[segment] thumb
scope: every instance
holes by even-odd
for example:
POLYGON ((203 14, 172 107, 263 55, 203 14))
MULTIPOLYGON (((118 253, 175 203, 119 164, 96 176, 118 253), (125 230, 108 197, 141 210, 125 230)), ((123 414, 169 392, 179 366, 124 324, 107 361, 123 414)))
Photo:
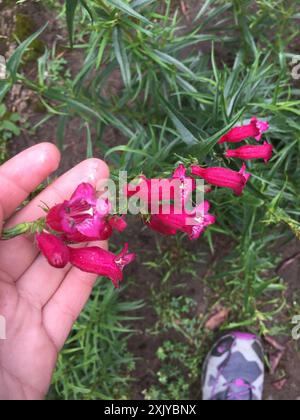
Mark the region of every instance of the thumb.
POLYGON ((1 241, 1 237, 3 225, 3 211, 2 206, 0 201, 0 239, 1 241))

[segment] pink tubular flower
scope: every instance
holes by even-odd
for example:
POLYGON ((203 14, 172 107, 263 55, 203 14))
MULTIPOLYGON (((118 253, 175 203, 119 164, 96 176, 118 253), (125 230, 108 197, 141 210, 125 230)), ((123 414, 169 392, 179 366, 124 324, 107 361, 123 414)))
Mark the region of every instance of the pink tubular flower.
POLYGON ((128 253, 128 245, 126 244, 119 255, 115 255, 110 252, 97 247, 89 247, 76 249, 74 248, 69 248, 70 252, 70 260, 73 265, 83 271, 96 274, 100 276, 104 276, 110 278, 116 288, 119 288, 119 284, 123 279, 123 269, 135 259, 137 255, 128 253))
POLYGON ((191 225, 191 230, 189 233, 189 238, 192 240, 198 239, 202 234, 208 226, 215 224, 217 218, 213 215, 209 214, 209 211, 211 206, 209 202, 208 201, 204 201, 201 205, 198 206, 195 213, 194 214, 194 222, 192 226, 191 225))
POLYGON ((246 167, 244 164, 239 172, 238 172, 225 168, 217 167, 213 167, 205 169, 195 165, 191 167, 192 174, 200 177, 207 181, 209 184, 220 187, 229 188, 233 190, 235 194, 239 196, 242 194, 245 187, 251 175, 246 172, 246 167))
MULTIPOLYGON (((151 185, 154 181, 159 182, 162 180, 158 179, 154 179, 156 180, 149 179, 143 175, 140 175, 137 179, 138 183, 135 185, 133 182, 128 185, 125 186, 125 195, 130 198, 134 196, 136 196, 142 200, 146 202, 151 202, 151 185)), ((156 197, 159 202, 161 198, 161 193, 159 191, 160 195, 156 197)))
POLYGON ((195 191, 196 187, 196 183, 194 179, 186 175, 187 170, 183 164, 180 164, 174 172, 172 178, 172 180, 180 180, 180 183, 179 190, 175 191, 173 187, 171 194, 171 199, 175 200, 176 202, 180 202, 185 205, 188 201, 193 191, 195 191))
POLYGON ((176 200, 177 203, 185 204, 188 200, 191 194, 196 188, 196 181, 190 177, 186 176, 187 169, 185 168, 183 164, 180 164, 173 174, 171 178, 159 179, 149 179, 142 175, 139 178, 139 182, 135 187, 134 185, 126 186, 125 193, 128 197, 136 196, 145 202, 147 202, 149 209, 154 201, 155 203, 163 201, 172 201, 176 200))
POLYGON ((51 266, 58 268, 64 268, 70 261, 70 253, 69 249, 61 239, 51 234, 43 232, 44 233, 37 234, 36 237, 37 243, 39 248, 42 253, 46 258, 51 266))
POLYGON ((120 217, 118 216, 114 216, 109 219, 108 218, 108 223, 111 228, 119 232, 123 232, 127 227, 127 224, 125 220, 124 221, 124 216, 120 217))
POLYGON ((207 227, 215 223, 215 217, 209 214, 210 204, 209 202, 205 201, 193 211, 189 213, 188 212, 184 212, 177 214, 174 206, 171 206, 169 214, 164 214, 161 210, 161 213, 156 215, 152 215, 149 222, 147 223, 150 228, 164 235, 172 236, 176 235, 178 231, 184 232, 188 235, 190 240, 198 239, 207 227))
POLYGON ((239 158, 244 160, 263 159, 267 162, 271 159, 273 151, 273 146, 267 142, 263 142, 265 143, 261 146, 254 146, 246 145, 234 150, 227 150, 226 155, 226 157, 231 158, 239 158))
MULTIPOLYGON (((47 226, 51 229, 62 234, 65 240, 71 242, 81 242, 97 240, 107 240, 112 234, 113 228, 117 227, 117 216, 110 224, 109 214, 111 210, 111 205, 108 200, 97 198, 95 190, 93 186, 87 183, 81 183, 72 196, 71 199, 55 206, 49 210, 46 219, 47 226)), ((125 221, 121 220, 120 224, 124 225, 125 221)))
POLYGON ((255 117, 253 117, 250 124, 242 126, 236 127, 231 130, 219 140, 219 145, 226 142, 231 143, 238 143, 248 138, 252 137, 259 141, 261 140, 263 133, 269 129, 269 123, 261 120, 259 120, 255 117))

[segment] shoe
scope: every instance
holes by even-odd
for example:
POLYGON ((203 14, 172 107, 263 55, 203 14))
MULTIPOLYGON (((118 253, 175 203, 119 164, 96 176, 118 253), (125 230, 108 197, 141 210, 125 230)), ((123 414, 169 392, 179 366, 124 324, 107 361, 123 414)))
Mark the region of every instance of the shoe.
POLYGON ((203 393, 203 400, 243 400, 247 401, 256 400, 262 400, 264 377, 264 351, 260 339, 255 335, 237 332, 234 332, 224 336, 214 345, 205 362, 202 381, 203 393))

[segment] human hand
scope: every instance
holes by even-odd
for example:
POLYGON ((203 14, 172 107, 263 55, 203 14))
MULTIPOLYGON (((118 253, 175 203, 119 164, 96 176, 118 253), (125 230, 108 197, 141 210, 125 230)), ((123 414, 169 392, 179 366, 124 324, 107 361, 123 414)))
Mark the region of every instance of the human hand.
MULTIPOLYGON (((33 238, 21 236, 9 241, 0 241, 0 315, 6 319, 6 340, 0 340, 0 399, 16 400, 21 399, 43 399, 48 391, 58 354, 69 334, 74 323, 88 299, 97 276, 85 273, 69 266, 60 270, 51 267, 35 246, 33 238)), ((50 206, 69 198, 80 182, 88 182, 96 187, 101 181, 108 178, 109 172, 105 163, 97 159, 90 159, 83 162, 58 179, 25 207, 14 215, 15 210, 38 185, 57 169, 60 161, 60 155, 54 144, 42 143, 23 152, 0 167, 0 238, 3 221, 6 221, 5 226, 13 226, 19 223, 36 220, 44 214, 40 206, 42 202, 50 206)), ((106 248, 106 242, 99 245, 106 248)))

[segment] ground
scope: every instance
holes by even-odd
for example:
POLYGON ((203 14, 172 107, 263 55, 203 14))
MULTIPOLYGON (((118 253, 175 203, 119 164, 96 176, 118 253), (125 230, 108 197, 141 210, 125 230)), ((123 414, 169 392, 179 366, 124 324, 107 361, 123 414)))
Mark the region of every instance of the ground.
MULTIPOLYGON (((143 391, 150 388, 156 381, 155 373, 161 368, 161 362, 155 353, 165 340, 182 340, 180 334, 174 328, 158 334, 154 331, 162 326, 157 325, 158 315, 153 304, 155 292, 160 290, 167 293, 161 282, 162 275, 160 271, 151 269, 144 263, 148 261, 154 261, 157 257, 157 242, 155 234, 145 230, 141 232, 139 227, 131 223, 126 234, 129 240, 133 235, 136 239, 133 247, 133 251, 141 250, 143 255, 138 263, 130 268, 129 277, 136 280, 131 284, 130 281, 122 299, 144 299, 146 304, 136 315, 141 318, 134 325, 138 332, 130 338, 129 349, 138 358, 134 375, 136 381, 133 385, 133 398, 142 399, 145 395, 143 391)), ((289 347, 282 360, 275 376, 268 373, 265 391, 265 399, 276 400, 300 399, 300 371, 299 354, 295 344, 290 339, 284 338, 284 343, 289 347), (275 379, 280 379, 281 374, 288 379, 284 386, 274 386, 275 379)), ((192 276, 188 273, 180 272, 172 273, 172 284, 185 285, 184 294, 197 300, 197 306, 193 311, 193 316, 200 319, 206 313, 211 310, 211 303, 215 297, 206 283, 201 281, 207 271, 211 266, 216 257, 211 255, 205 245, 199 243, 197 252, 207 253, 207 258, 193 267, 196 275, 192 276)), ((76 74, 82 62, 82 56, 80 52, 69 50, 66 46, 67 35, 54 18, 55 14, 50 12, 43 7, 41 3, 30 2, 19 8, 18 13, 33 17, 36 27, 40 26, 49 19, 49 25, 41 40, 49 46, 57 39, 64 52, 65 57, 71 65, 72 73, 76 74)), ((295 242, 291 245, 279 247, 278 251, 282 256, 282 261, 288 261, 280 267, 280 274, 289 286, 289 299, 291 303, 295 295, 299 297, 300 261, 296 256, 300 251, 299 242, 295 242)), ((40 107, 37 99, 20 87, 16 87, 8 99, 9 106, 22 114, 24 126, 29 127, 35 124, 44 116, 44 111, 40 107)), ((55 142, 57 125, 57 119, 53 118, 33 133, 29 129, 25 128, 20 136, 14 139, 9 148, 9 155, 11 156, 38 142, 46 141, 55 142)), ((85 153, 86 147, 84 138, 78 141, 78 130, 79 122, 75 120, 69 126, 66 134, 62 164, 58 174, 65 171, 81 161, 85 153)), ((0 18, 1 34, 8 37, 5 41, 10 40, 14 19, 15 7, 6 7, 0 18)), ((203 360, 203 355, 213 341, 214 334, 208 333, 200 347, 199 366, 203 360)), ((107 134, 106 141, 112 144, 120 144, 119 134, 112 128, 107 134)), ((218 261, 223 258, 223 249, 227 247, 226 238, 220 237, 216 253, 218 261)), ((201 395, 200 383, 196 381, 192 389, 190 398, 199 399, 201 395)), ((0 54, 9 54, 11 42, 0 42, 0 54)), ((194 14, 190 3, 190 10, 182 9, 188 25, 189 17, 194 14)), ((159 246, 166 247, 173 247, 176 259, 176 242, 166 243, 162 241, 159 246)), ((34 71, 34 62, 28 62, 26 70, 29 74, 34 71)), ((102 158, 101 149, 95 151, 97 157, 102 158)), ((120 81, 117 77, 114 82, 116 87, 120 81)), ((267 346, 268 351, 273 352, 272 348, 267 346)), ((178 292, 178 297, 182 292, 182 287, 178 292)), ((274 323, 279 322, 277 318, 274 323)))

